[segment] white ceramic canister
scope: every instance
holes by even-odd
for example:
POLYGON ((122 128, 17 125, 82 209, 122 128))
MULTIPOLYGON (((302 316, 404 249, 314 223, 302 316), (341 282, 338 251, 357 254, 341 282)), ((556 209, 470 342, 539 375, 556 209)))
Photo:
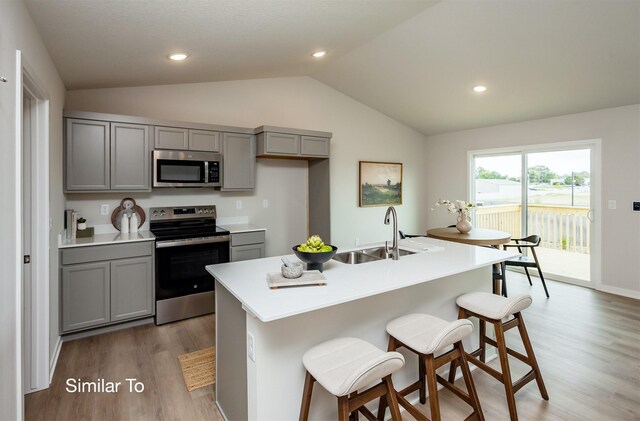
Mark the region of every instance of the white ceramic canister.
POLYGON ((120 232, 123 233, 129 233, 129 219, 126 213, 125 212, 122 216, 120 226, 120 232))
POLYGON ((129 225, 130 231, 131 233, 135 233, 139 231, 138 230, 139 221, 137 213, 133 212, 130 218, 129 225))

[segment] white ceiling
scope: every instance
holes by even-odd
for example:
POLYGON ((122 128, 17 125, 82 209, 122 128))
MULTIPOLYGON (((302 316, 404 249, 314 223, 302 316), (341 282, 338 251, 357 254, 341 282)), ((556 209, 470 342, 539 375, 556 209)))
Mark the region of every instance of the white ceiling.
POLYGON ((636 0, 554 0, 436 1, 414 0, 24 0, 68 89, 185 83, 303 75, 309 75, 423 133, 430 134, 573 113, 640 102, 640 1, 636 0), (192 56, 183 63, 171 63, 165 56, 176 50, 187 50, 192 56), (474 94, 470 88, 480 82, 490 89, 483 95, 474 94), (309 53, 322 48, 329 52, 322 60, 313 59, 309 53))

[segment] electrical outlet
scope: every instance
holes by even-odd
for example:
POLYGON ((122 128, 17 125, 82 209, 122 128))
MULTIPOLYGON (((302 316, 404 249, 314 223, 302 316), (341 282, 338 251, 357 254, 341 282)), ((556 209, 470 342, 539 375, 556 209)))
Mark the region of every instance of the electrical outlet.
POLYGON ((634 202, 633 203, 633 211, 640 211, 640 202, 636 202, 638 201, 634 202))
POLYGON ((613 210, 615 210, 617 207, 617 201, 615 200, 609 200, 608 203, 608 209, 613 210))
POLYGON ((359 238, 357 236, 355 239, 355 246, 359 246, 360 242, 359 238))
POLYGON ((255 339, 252 333, 248 332, 247 335, 247 354, 250 359, 255 362, 255 339))
POLYGON ((238 210, 242 209, 242 202, 241 200, 237 200, 236 203, 236 209, 238 210))
POLYGON ((268 199, 263 199, 263 208, 267 208, 269 207, 269 203, 268 199))
POLYGON ((109 211, 110 209, 109 204, 102 204, 100 208, 101 215, 109 215, 109 211))

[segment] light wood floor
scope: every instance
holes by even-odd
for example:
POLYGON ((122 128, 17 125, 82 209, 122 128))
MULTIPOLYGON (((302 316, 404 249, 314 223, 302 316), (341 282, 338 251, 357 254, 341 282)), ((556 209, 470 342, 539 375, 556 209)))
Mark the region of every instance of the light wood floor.
MULTIPOLYGON (((538 279, 533 277, 534 286, 530 288, 524 276, 509 272, 509 295, 528 292, 535 298, 532 307, 523 313, 550 397, 548 402, 540 398, 535 382, 530 383, 516 394, 520 420, 640 420, 640 302, 548 280, 551 298, 546 300, 538 279)), ((211 315, 162 326, 148 325, 64 343, 52 384, 48 390, 28 395, 25 399, 26 420, 223 420, 215 406, 214 387, 210 386, 188 393, 184 384, 176 356, 213 345, 214 319, 211 315), (65 391, 67 378, 80 378, 93 381, 100 378, 122 381, 132 376, 143 382, 146 388, 143 393, 98 394, 94 393, 72 394, 65 391)), ((475 369, 474 377, 485 417, 488 421, 509 419, 503 386, 485 373, 475 369)), ((448 391, 440 391, 440 397, 443 420, 462 420, 472 411, 448 391)), ((510 362, 515 377, 526 373, 526 366, 512 358, 510 362)), ((516 333, 511 331, 507 334, 509 345, 516 349, 523 349, 516 333)), ((299 397, 286 397, 283 402, 299 405, 299 397)), ((428 404, 422 410, 429 415, 428 404)))

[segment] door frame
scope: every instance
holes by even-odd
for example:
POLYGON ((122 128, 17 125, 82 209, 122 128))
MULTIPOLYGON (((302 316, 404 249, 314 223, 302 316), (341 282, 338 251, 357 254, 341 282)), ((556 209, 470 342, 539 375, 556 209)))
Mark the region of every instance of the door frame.
MULTIPOLYGON (((474 150, 467 151, 467 196, 473 199, 474 195, 475 172, 474 159, 477 156, 512 154, 522 153, 522 170, 524 174, 527 162, 525 154, 536 152, 549 152, 567 150, 591 148, 591 190, 590 207, 593 220, 591 227, 591 238, 590 281, 582 281, 561 276, 555 276, 551 278, 565 282, 598 290, 602 289, 601 257, 602 227, 602 219, 600 218, 601 204, 602 167, 601 162, 601 139, 587 139, 581 140, 506 147, 474 150)), ((526 183, 522 183, 522 200, 526 202, 526 183)))
POLYGON ((50 211, 49 206, 49 95, 33 69, 18 49, 16 57, 18 80, 16 84, 16 178, 18 198, 16 200, 17 222, 16 226, 18 239, 16 246, 19 267, 18 304, 18 325, 22 340, 18 345, 22 380, 20 388, 21 394, 29 393, 48 388, 50 383, 49 344, 50 339, 49 318, 50 307, 49 270, 50 211), (31 270, 32 280, 23 280, 23 246, 22 239, 24 222, 22 197, 23 193, 23 107, 23 94, 26 90, 33 98, 31 112, 31 163, 32 185, 31 197, 32 239, 31 251, 34 257, 31 270), (24 322, 22 314, 24 308, 30 311, 32 331, 29 356, 23 355, 24 331, 24 322), (30 373, 31 380, 24 378, 25 358, 29 357, 33 363, 31 367, 36 373, 30 373), (31 281, 32 297, 24 297, 24 285, 26 281, 31 281))

